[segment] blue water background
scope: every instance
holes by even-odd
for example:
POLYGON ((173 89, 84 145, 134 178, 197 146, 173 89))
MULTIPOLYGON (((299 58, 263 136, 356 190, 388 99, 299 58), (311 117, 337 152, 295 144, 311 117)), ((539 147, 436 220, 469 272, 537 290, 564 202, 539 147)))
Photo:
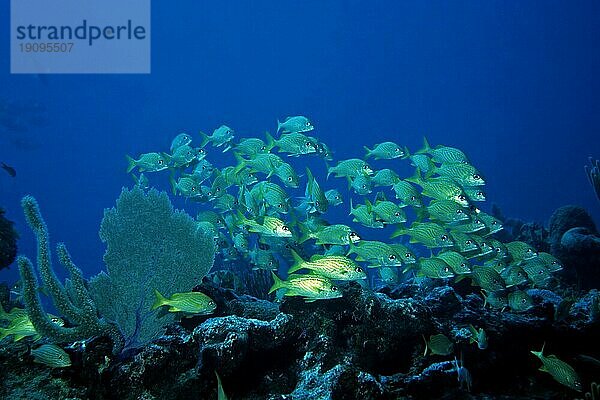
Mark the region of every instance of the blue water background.
MULTIPOLYGON (((182 130, 195 134, 200 130, 210 132, 223 122, 235 129, 238 137, 261 136, 265 130, 274 130, 277 118, 300 114, 309 116, 317 127, 313 133, 332 147, 336 160, 364 155, 363 146, 391 139, 416 151, 425 134, 431 143, 451 145, 463 149, 488 180, 486 211, 496 202, 508 216, 546 223, 554 208, 567 204, 584 205, 600 223, 600 208, 582 170, 590 155, 600 159, 600 4, 596 1, 499 2, 289 1, 218 2, 214 1, 152 2, 152 73, 148 75, 9 75, 8 1, 0 4, 0 97, 15 103, 46 107, 46 122, 18 134, 0 130, 0 160, 15 167, 18 175, 14 180, 0 170, 0 202, 21 233, 20 252, 35 257, 33 234, 25 227, 19 201, 24 194, 33 194, 39 201, 54 241, 65 241, 77 263, 89 275, 101 270, 104 247, 97 235, 104 208, 113 206, 122 186, 132 185, 123 155, 167 150, 172 137, 182 130)), ((315 175, 324 179, 325 165, 318 159, 294 160, 295 165, 314 164, 315 175)), ((15 266, 0 272, 0 281, 18 279, 15 266)), ((330 178, 325 187, 339 187, 347 197, 345 181, 330 178)), ((347 205, 334 213, 340 223, 347 213, 347 205)), ((166 188, 167 174, 151 180, 166 188)), ((195 208, 177 198, 175 204, 195 212, 195 208)), ((398 161, 403 176, 410 171, 405 161, 398 161)))

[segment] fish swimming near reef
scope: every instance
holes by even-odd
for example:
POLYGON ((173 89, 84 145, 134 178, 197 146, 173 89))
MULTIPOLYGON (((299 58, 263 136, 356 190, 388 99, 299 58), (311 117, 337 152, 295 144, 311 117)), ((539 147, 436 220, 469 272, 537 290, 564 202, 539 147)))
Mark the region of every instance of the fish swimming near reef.
POLYGON ((169 298, 164 297, 159 291, 155 289, 154 292, 156 299, 152 307, 153 310, 164 306, 169 306, 168 312, 182 312, 187 314, 202 315, 208 315, 213 313, 216 308, 216 303, 209 297, 203 293, 197 292, 175 293, 169 298))
POLYGON ((454 348, 454 344, 448 337, 443 334, 437 334, 435 335, 431 335, 429 341, 428 341, 423 334, 423 339, 425 342, 425 350, 423 355, 426 356, 428 352, 433 355, 440 355, 444 356, 448 355, 452 353, 454 348))
POLYGON ((333 283, 331 279, 319 275, 311 274, 303 275, 295 274, 289 275, 285 281, 281 279, 272 271, 274 283, 268 292, 271 293, 279 289, 286 289, 285 296, 299 296, 304 297, 306 302, 312 302, 318 300, 332 299, 341 297, 342 295, 338 287, 333 283))
POLYGON ((545 344, 540 351, 531 351, 532 354, 539 358, 542 363, 542 367, 539 368, 540 371, 549 373, 555 380, 565 386, 577 391, 582 391, 582 385, 579 377, 575 370, 567 363, 559 359, 554 355, 545 356, 543 353, 545 344))
POLYGON ((335 280, 357 280, 366 279, 366 275, 362 268, 353 260, 344 256, 313 256, 309 261, 305 261, 293 250, 291 250, 294 260, 294 264, 288 271, 288 275, 302 269, 307 269, 316 274, 335 280))
POLYGON ((31 354, 34 358, 34 362, 42 364, 52 368, 64 368, 68 367, 72 365, 70 357, 62 348, 54 344, 44 344, 39 347, 31 350, 31 354))

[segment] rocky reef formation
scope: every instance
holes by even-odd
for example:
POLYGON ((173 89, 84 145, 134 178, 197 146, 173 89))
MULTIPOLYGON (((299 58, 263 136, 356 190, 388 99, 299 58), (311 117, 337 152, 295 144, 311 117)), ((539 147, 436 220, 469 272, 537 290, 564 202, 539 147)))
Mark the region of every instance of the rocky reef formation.
POLYGON ((1 207, 0 209, 0 270, 6 268, 14 262, 17 252, 17 243, 18 236, 16 231, 15 231, 13 222, 9 220, 4 216, 5 212, 1 207))
POLYGON ((584 288, 595 288, 600 287, 600 237, 593 220, 586 210, 577 206, 570 205, 561 207, 554 212, 549 221, 549 237, 548 241, 551 252, 563 262, 566 274, 574 275, 579 285, 584 288))
POLYGON ((242 295, 216 285, 210 275, 197 289, 211 296, 218 303, 217 316, 192 318, 170 325, 165 335, 124 359, 113 357, 109 340, 102 338, 68 348, 74 366, 67 369, 52 369, 32 363, 26 345, 4 343, 0 351, 0 398, 18 398, 26 393, 27 398, 117 399, 216 399, 217 386, 214 371, 219 373, 226 393, 233 399, 349 399, 514 398, 572 399, 576 392, 557 383, 549 375, 536 370, 539 366, 529 350, 539 350, 545 341, 547 352, 558 355, 575 367, 587 387, 598 375, 600 368, 586 360, 585 355, 598 354, 598 291, 591 291, 574 304, 558 319, 554 313, 562 298, 546 290, 530 290, 536 306, 525 313, 493 311, 485 307, 480 296, 466 293, 471 289, 460 285, 454 288, 432 281, 424 285, 402 285, 393 290, 386 287, 379 292, 365 289, 354 282, 344 285, 342 298, 308 304, 298 298, 287 298, 279 304, 242 295), (448 356, 423 356, 424 344, 422 337, 442 332, 455 342, 455 353, 448 356), (469 324, 484 328, 488 335, 489 346, 484 351, 469 342, 469 324), (457 365, 470 371, 471 393, 458 378, 457 365))

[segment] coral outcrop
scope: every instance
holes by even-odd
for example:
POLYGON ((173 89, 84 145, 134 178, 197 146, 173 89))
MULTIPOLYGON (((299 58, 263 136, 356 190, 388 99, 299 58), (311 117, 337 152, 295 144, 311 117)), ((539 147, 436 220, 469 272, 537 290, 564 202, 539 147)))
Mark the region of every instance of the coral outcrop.
POLYGON ((16 231, 15 231, 13 222, 9 220, 4 216, 5 212, 4 210, 0 208, 0 270, 6 268, 14 262, 17 252, 17 242, 18 236, 16 231))

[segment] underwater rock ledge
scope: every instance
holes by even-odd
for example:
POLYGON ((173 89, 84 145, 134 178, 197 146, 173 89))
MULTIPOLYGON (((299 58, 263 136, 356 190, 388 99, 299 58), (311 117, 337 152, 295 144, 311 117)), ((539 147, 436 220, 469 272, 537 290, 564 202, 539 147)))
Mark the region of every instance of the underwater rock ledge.
MULTIPOLYGON (((597 314, 598 292, 592 291, 574 306, 561 321, 553 321, 553 302, 560 301, 550 291, 534 290, 531 294, 535 301, 534 308, 523 314, 501 312, 484 308, 483 301, 475 295, 462 296, 460 284, 456 289, 431 281, 429 286, 403 285, 393 290, 386 287, 382 292, 364 291, 356 282, 342 286, 343 298, 309 304, 295 298, 285 298, 280 305, 246 296, 239 296, 230 290, 221 288, 206 279, 199 289, 212 295, 218 304, 217 317, 196 317, 170 326, 165 335, 124 359, 112 359, 110 341, 104 338, 68 349, 74 366, 66 370, 51 369, 32 363, 25 344, 3 344, 0 350, 0 398, 21 398, 36 393, 45 398, 100 399, 216 399, 216 383, 214 371, 218 372, 230 399, 337 399, 524 398, 571 399, 574 393, 543 374, 532 374, 537 363, 528 351, 540 348, 544 340, 552 353, 561 354, 562 348, 593 355, 598 350, 588 348, 600 332, 597 314), (424 343, 421 336, 440 331, 454 340, 463 357, 461 362, 472 374, 472 394, 461 388, 451 356, 423 356, 424 343), (470 342, 464 328, 470 324, 485 328, 490 345, 483 351, 470 342)), ((598 370, 579 359, 578 370, 586 380, 592 379, 598 370)))

